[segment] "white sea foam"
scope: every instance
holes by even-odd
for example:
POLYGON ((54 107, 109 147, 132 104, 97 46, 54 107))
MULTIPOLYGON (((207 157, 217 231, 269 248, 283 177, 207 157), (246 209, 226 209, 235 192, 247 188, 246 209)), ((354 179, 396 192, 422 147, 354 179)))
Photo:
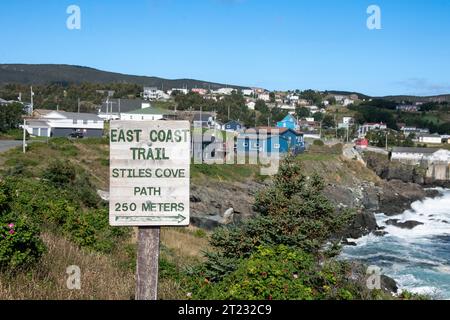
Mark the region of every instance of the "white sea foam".
POLYGON ((411 206, 411 210, 407 210, 400 215, 392 216, 387 216, 383 214, 377 215, 377 221, 379 225, 385 227, 385 231, 394 236, 404 240, 420 238, 424 240, 435 236, 444 235, 450 235, 450 191, 442 191, 442 196, 434 199, 428 198, 423 201, 414 202, 411 206), (401 222, 412 221, 417 221, 424 224, 411 229, 404 229, 391 225, 387 225, 386 222, 391 219, 397 219, 401 222))
POLYGON ((342 258, 363 261, 367 264, 374 264, 382 267, 383 273, 395 279, 399 286, 400 290, 407 290, 414 293, 423 294, 438 298, 450 298, 450 259, 446 248, 450 234, 450 190, 438 189, 442 196, 432 199, 427 199, 413 203, 410 210, 394 216, 387 216, 381 213, 376 215, 378 225, 384 228, 388 235, 378 237, 371 234, 352 241, 358 245, 353 247, 345 247, 342 258), (404 229, 385 223, 391 219, 396 219, 400 222, 416 221, 424 223, 412 229, 404 229))

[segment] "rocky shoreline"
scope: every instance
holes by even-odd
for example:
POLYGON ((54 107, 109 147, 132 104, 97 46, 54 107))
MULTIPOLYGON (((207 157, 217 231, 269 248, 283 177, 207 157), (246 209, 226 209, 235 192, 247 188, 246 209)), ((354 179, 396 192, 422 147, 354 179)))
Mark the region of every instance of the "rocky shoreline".
MULTIPOLYGON (((360 186, 354 187, 349 187, 338 185, 329 185, 325 191, 329 199, 338 205, 339 208, 349 208, 357 210, 358 213, 354 221, 340 236, 345 239, 347 238, 356 239, 361 237, 370 233, 380 236, 386 235, 383 229, 378 226, 375 217, 375 213, 381 212, 389 216, 401 215, 405 210, 410 209, 413 202, 420 201, 430 197, 435 197, 439 195, 439 191, 425 189, 419 184, 393 180, 388 181, 382 180, 380 184, 363 182, 360 186)), ((402 223, 395 219, 391 219, 391 224, 404 228, 413 228, 418 225, 416 221, 409 221, 402 223)))

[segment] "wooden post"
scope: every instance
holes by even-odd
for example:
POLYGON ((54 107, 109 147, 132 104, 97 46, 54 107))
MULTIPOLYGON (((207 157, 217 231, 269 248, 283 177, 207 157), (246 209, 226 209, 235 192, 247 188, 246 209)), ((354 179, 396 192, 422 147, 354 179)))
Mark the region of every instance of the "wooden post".
POLYGON ((136 271, 136 300, 157 300, 159 265, 160 239, 160 227, 139 227, 138 236, 137 270, 136 271))

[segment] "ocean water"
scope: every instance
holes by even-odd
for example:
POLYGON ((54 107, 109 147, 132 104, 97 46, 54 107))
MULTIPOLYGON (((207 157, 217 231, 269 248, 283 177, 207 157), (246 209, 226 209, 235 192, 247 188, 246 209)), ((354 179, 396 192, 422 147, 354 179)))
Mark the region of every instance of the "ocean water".
POLYGON ((370 265, 374 265, 382 268, 382 273, 391 277, 396 280, 400 288, 416 293, 428 294, 437 299, 450 299, 450 190, 438 189, 442 193, 440 197, 433 199, 428 198, 423 201, 419 201, 412 204, 412 209, 404 212, 400 215, 389 217, 383 214, 376 214, 378 225, 386 227, 387 236, 379 237, 369 235, 353 241, 357 243, 355 247, 345 246, 341 257, 345 259, 358 260, 370 265), (386 221, 390 219, 398 219, 402 222, 412 220, 425 223, 410 230, 386 225, 386 221))

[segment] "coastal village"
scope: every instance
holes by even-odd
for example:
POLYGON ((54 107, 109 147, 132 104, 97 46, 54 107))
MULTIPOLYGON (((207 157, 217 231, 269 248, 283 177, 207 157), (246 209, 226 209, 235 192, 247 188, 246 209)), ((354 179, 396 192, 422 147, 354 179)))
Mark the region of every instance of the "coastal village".
MULTIPOLYGON (((359 157, 355 154, 368 150, 390 155, 392 161, 399 161, 407 164, 426 165, 429 169, 429 176, 441 180, 449 180, 450 148, 450 131, 440 134, 430 132, 430 128, 410 126, 405 123, 396 123, 396 129, 389 128, 387 124, 382 122, 362 122, 356 118, 352 107, 364 104, 370 105, 372 98, 360 97, 356 94, 339 95, 325 92, 304 91, 270 92, 261 88, 238 89, 225 87, 214 90, 199 88, 173 88, 166 91, 153 87, 144 87, 139 98, 114 98, 115 92, 110 90, 98 90, 99 94, 106 96, 94 112, 69 112, 59 109, 57 105, 52 109, 44 109, 37 105, 21 102, 21 93, 17 101, 0 99, 0 105, 5 106, 15 103, 21 104, 25 113, 22 127, 31 139, 38 139, 55 137, 82 138, 101 137, 105 135, 109 120, 127 121, 166 120, 188 120, 194 128, 200 128, 214 132, 202 141, 202 158, 206 160, 225 158, 231 152, 244 155, 255 154, 261 156, 283 156, 289 153, 298 154, 306 151, 316 141, 321 141, 328 145, 343 143, 347 148, 353 148, 349 155, 359 157), (234 112, 229 106, 225 117, 218 118, 218 112, 194 107, 178 111, 173 97, 196 96, 205 101, 220 101, 231 95, 242 95, 247 113, 255 113, 255 124, 259 105, 269 110, 277 110, 279 120, 267 117, 267 125, 250 125, 233 116, 234 112), (440 168, 436 174, 435 166, 440 168)), ((409 103, 405 102, 395 105, 395 111, 409 114, 420 114, 424 102, 409 103)))

